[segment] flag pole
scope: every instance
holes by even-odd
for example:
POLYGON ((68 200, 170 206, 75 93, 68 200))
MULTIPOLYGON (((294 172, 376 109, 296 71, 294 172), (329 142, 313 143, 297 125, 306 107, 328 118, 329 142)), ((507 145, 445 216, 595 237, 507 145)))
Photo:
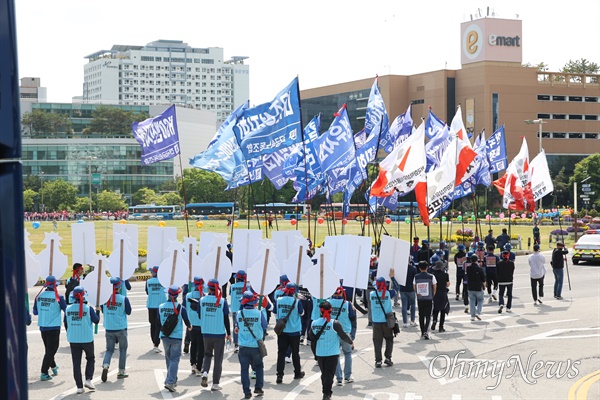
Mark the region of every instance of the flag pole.
POLYGON ((182 192, 184 204, 184 216, 186 224, 187 233, 187 237, 190 237, 189 225, 189 221, 187 207, 187 203, 185 187, 185 181, 182 166, 181 151, 178 156, 179 158, 180 171, 181 175, 182 183, 182 192))

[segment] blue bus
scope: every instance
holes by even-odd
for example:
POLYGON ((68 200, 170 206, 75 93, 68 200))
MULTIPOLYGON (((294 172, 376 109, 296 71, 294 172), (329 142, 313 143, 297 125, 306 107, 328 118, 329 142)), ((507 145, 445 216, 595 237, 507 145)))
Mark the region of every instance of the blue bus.
POLYGON ((295 204, 277 203, 268 203, 264 204, 256 204, 253 209, 255 214, 262 216, 266 214, 281 215, 284 219, 288 220, 295 219, 301 219, 306 213, 306 204, 302 203, 295 204))
POLYGON ((230 202, 216 202, 212 203, 190 203, 186 205, 186 210, 188 213, 189 217, 199 219, 208 219, 209 216, 222 216, 231 218, 232 216, 239 217, 239 210, 237 204, 230 202))
POLYGON ((396 210, 388 210, 388 212, 385 216, 390 218, 393 221, 405 221, 406 217, 410 218, 411 214, 411 205, 412 209, 413 217, 417 217, 420 216, 417 202, 397 202, 397 206, 396 210))
POLYGON ((160 206, 154 205, 138 205, 129 207, 129 218, 137 220, 145 220, 162 219, 169 220, 182 218, 182 213, 181 206, 177 205, 164 205, 160 206))

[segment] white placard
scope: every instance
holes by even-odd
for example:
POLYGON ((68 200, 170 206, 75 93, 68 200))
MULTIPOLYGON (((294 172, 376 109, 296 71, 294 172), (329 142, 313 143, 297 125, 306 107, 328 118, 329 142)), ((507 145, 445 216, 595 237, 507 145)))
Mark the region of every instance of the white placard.
POLYGON ((93 260, 96 259, 96 247, 95 226, 93 222, 86 222, 82 223, 77 223, 71 224, 72 242, 72 259, 73 263, 80 263, 83 265, 92 265, 93 260))
POLYGON ((342 268, 336 269, 343 281, 344 286, 363 289, 367 289, 368 284, 370 260, 372 241, 371 237, 365 236, 349 235, 339 236, 344 239, 338 243, 338 250, 337 255, 344 254, 343 260, 345 267, 341 273, 342 268))
POLYGON ((150 226, 148 229, 148 245, 147 266, 150 268, 154 266, 159 266, 169 255, 169 247, 171 241, 177 241, 177 227, 156 227, 150 226))
POLYGON ((115 238, 113 242, 115 246, 109 258, 109 262, 108 269, 111 275, 121 278, 123 281, 129 279, 133 274, 138 265, 138 256, 133 254, 128 243, 129 239, 128 235, 124 232, 119 233, 115 233, 115 238))
MULTIPOLYGON (((394 268, 395 274, 395 278, 400 285, 406 285, 406 281, 410 252, 410 243, 406 241, 388 236, 384 234, 381 238, 380 254, 378 262, 378 266, 377 277, 385 277, 386 280, 390 280, 389 275, 390 268, 394 268)), ((412 285, 412 281, 408 284, 412 285)))
POLYGON ((192 283, 194 276, 199 276, 203 278, 201 272, 201 262, 202 260, 198 252, 198 240, 193 237, 185 237, 184 242, 183 249, 185 258, 188 265, 188 281, 192 283))
POLYGON ((341 235, 339 236, 326 236, 324 242, 324 247, 331 253, 332 257, 328 262, 331 268, 333 268, 340 276, 344 276, 344 270, 346 266, 347 260, 347 255, 345 245, 346 241, 345 237, 348 235, 341 235))
POLYGON ((93 261, 92 261, 95 269, 86 275, 81 284, 87 292, 87 298, 88 304, 94 307, 100 306, 108 301, 113 292, 110 280, 106 274, 109 262, 107 258, 101 255, 97 255, 93 261))
POLYGON ((297 250, 290 255, 283 263, 280 267, 280 274, 286 274, 290 280, 300 286, 304 286, 303 281, 303 275, 313 266, 313 262, 306 252, 308 248, 308 243, 306 243, 302 246, 297 246, 297 250))
POLYGON ((24 231, 24 243, 26 272, 27 286, 29 288, 33 288, 38 281, 40 277, 40 263, 37 257, 31 248, 32 243, 28 237, 30 235, 26 228, 24 231))
POLYGON ((262 230, 250 230, 236 229, 233 233, 233 268, 235 271, 242 270, 246 271, 256 260, 262 238, 262 230))
POLYGON ((317 264, 311 267, 303 276, 304 287, 310 292, 312 296, 318 299, 324 299, 328 298, 334 294, 336 290, 340 285, 340 278, 336 271, 330 267, 330 261, 333 257, 331 252, 325 248, 321 247, 315 255, 317 260, 317 264))
POLYGON ((122 224, 113 224, 113 247, 114 249, 117 245, 115 238, 117 233, 125 233, 129 239, 128 244, 130 250, 134 255, 138 256, 139 246, 139 240, 138 225, 132 224, 122 224))
POLYGON ((230 260, 226 256, 226 246, 215 246, 212 252, 202 259, 201 264, 201 272, 200 274, 207 283, 210 279, 216 278, 221 286, 228 282, 232 273, 232 265, 230 260))
POLYGON ((200 237, 199 256, 201 259, 205 257, 214 250, 214 246, 226 246, 228 242, 226 233, 206 232, 200 232, 200 237))
POLYGON ((45 238, 41 244, 46 244, 46 248, 39 253, 37 257, 40 263, 40 275, 45 278, 50 275, 55 276, 57 280, 60 280, 67 270, 68 266, 68 257, 59 250, 61 239, 56 232, 45 232, 45 238))
POLYGON ((297 245, 304 245, 305 249, 307 248, 307 241, 298 230, 292 230, 290 231, 273 231, 271 240, 273 243, 276 250, 275 258, 280 266, 283 265, 284 261, 289 258, 292 253, 297 251, 297 245))
POLYGON ((267 295, 276 288, 279 282, 280 271, 276 260, 274 256, 274 243, 265 240, 254 263, 247 271, 247 278, 253 289, 262 295, 267 295))
POLYGON ((185 255, 183 251, 183 244, 175 240, 170 242, 167 251, 167 257, 161 262, 157 276, 162 286, 168 289, 172 285, 176 285, 180 287, 188 284, 188 276, 189 270, 185 255))

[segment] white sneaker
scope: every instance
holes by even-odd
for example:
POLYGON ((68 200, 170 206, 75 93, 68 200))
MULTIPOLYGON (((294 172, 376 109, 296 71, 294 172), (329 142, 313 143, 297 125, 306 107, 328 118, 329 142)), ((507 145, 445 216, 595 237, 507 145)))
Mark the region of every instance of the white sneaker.
POLYGON ((84 389, 85 388, 77 388, 77 389, 76 393, 79 394, 83 394, 85 392, 84 389))
POLYGON ((507 308, 506 311, 508 313, 512 313, 511 309, 507 308))
POLYGON ((488 303, 492 303, 493 300, 491 296, 488 298, 488 303))
POLYGON ((404 328, 408 328, 409 326, 409 324, 408 323, 404 323, 403 326, 404 328))
POLYGON ((218 384, 213 384, 211 388, 211 391, 221 391, 222 389, 222 387, 218 384))
POLYGON ((285 362, 288 363, 292 363, 292 358, 290 357, 285 357, 285 362))
POLYGON ((199 371, 197 370, 195 366, 192 366, 191 369, 191 374, 194 375, 198 374, 199 371))
POLYGON ((415 327, 413 326, 417 326, 417 323, 415 321, 411 321, 410 324, 410 326, 415 327))
POLYGON ((344 380, 345 383, 353 383, 354 381, 353 377, 351 375, 349 378, 345 379, 344 380))
POLYGON ((156 353, 160 353, 163 351, 157 346, 156 345, 153 349, 154 352, 156 353))
POLYGON ((95 391, 96 389, 91 380, 85 380, 84 385, 84 387, 88 388, 91 391, 95 391))
POLYGON ((343 386, 343 382, 341 381, 337 381, 337 386, 343 386))

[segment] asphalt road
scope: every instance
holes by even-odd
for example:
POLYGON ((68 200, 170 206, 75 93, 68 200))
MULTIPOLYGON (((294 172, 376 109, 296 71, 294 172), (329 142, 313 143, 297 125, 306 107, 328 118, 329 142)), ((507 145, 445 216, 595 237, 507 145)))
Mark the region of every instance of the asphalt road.
MULTIPOLYGON (((553 273, 546 274, 544 305, 534 306, 531 296, 527 255, 517 259, 512 314, 498 314, 498 302, 484 304, 482 321, 471 322, 461 302, 454 301, 453 281, 450 294, 452 309, 445 326, 446 333, 433 333, 430 340, 421 340, 418 327, 403 328, 394 343, 393 366, 375 370, 371 335, 366 316, 359 316, 355 351, 353 355, 353 375, 355 382, 340 387, 334 386, 334 398, 363 399, 445 399, 450 400, 473 399, 600 399, 600 266, 582 264, 575 266, 569 262, 570 291, 566 274, 562 302, 552 298, 553 273)), ((116 380, 117 353, 113 357, 107 383, 100 383, 101 365, 105 347, 103 327, 95 337, 96 360, 94 380, 97 390, 76 396, 69 347, 64 329, 61 333, 61 344, 56 358, 60 368, 59 375, 47 383, 39 380, 43 347, 35 316, 27 334, 29 350, 29 398, 34 399, 92 398, 97 399, 172 399, 179 398, 243 399, 237 355, 231 349, 226 352, 221 383, 223 392, 212 392, 200 386, 200 378, 190 375, 189 357, 184 354, 181 359, 177 392, 170 393, 162 387, 166 373, 164 355, 153 353, 149 332, 143 282, 134 282, 129 297, 134 311, 129 319, 127 370, 130 378, 116 380)), ((269 353, 265 360, 265 399, 321 399, 320 373, 308 346, 301 346, 301 360, 306 376, 301 380, 292 380, 293 368, 288 363, 283 384, 275 384, 276 339, 272 331, 266 341, 269 353)), ((28 292, 32 301, 40 288, 33 288, 28 292)), ((453 265, 450 279, 454 279, 453 265)))

